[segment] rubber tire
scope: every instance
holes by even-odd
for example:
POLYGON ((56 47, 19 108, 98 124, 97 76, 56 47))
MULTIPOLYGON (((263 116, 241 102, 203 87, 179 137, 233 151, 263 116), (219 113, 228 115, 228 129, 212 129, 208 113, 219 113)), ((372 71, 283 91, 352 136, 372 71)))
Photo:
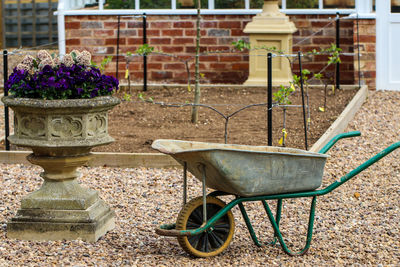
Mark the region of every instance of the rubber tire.
MULTIPOLYGON (((225 250, 229 245, 232 240, 234 233, 235 224, 233 215, 231 211, 229 211, 220 219, 228 219, 229 227, 229 231, 222 245, 216 249, 208 252, 199 250, 193 247, 190 243, 187 236, 178 236, 177 238, 180 245, 186 252, 196 257, 210 257, 215 256, 219 254, 225 250)), ((176 228, 178 230, 186 230, 186 226, 189 218, 193 211, 199 207, 201 207, 201 214, 202 216, 203 197, 197 197, 186 203, 180 212, 177 219, 176 228)), ((206 200, 208 204, 214 204, 222 208, 226 205, 223 201, 215 197, 208 196, 206 200)), ((216 212, 210 216, 207 208, 207 217, 210 218, 218 212, 216 212)))

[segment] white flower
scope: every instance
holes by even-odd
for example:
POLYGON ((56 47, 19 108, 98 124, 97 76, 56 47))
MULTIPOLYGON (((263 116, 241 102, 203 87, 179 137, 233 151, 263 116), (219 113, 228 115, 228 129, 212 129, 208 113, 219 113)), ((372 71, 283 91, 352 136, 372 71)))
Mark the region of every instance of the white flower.
POLYGON ((34 67, 33 66, 33 63, 35 59, 31 56, 27 55, 28 56, 25 56, 21 63, 22 64, 28 66, 30 68, 34 67))
POLYGON ((81 52, 77 50, 72 50, 70 54, 72 56, 73 53, 75 53, 76 57, 80 55, 81 52))
POLYGON ((62 62, 65 66, 70 67, 74 64, 74 61, 71 55, 69 54, 67 54, 63 57, 62 62))
POLYGON ((39 65, 39 69, 43 69, 45 66, 49 65, 50 67, 54 67, 54 63, 52 59, 51 58, 47 58, 43 60, 42 60, 39 65))
POLYGON ((51 59, 51 55, 45 50, 40 50, 37 55, 40 60, 42 61, 47 59, 51 59))
POLYGON ((82 65, 85 66, 90 66, 91 62, 91 54, 87 51, 86 50, 82 51, 79 55, 77 55, 76 59, 77 63, 82 65))
POLYGON ((54 66, 58 66, 62 63, 61 62, 59 57, 55 57, 53 60, 54 64, 54 66))
POLYGON ((16 70, 23 70, 30 71, 30 67, 27 65, 21 63, 19 64, 18 64, 16 68, 18 69, 16 70))

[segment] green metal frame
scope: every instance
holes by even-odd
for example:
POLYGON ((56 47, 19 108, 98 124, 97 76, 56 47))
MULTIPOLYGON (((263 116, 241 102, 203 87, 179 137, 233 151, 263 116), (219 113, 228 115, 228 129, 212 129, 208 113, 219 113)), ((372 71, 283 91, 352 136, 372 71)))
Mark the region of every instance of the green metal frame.
MULTIPOLYGON (((174 230, 174 225, 161 225, 159 233, 165 235, 196 235, 204 232, 236 205, 238 205, 250 234, 253 241, 257 246, 264 246, 258 240, 243 204, 246 202, 261 201, 274 230, 274 239, 270 244, 275 245, 278 239, 284 252, 292 256, 305 254, 308 250, 311 243, 317 196, 322 196, 332 191, 346 182, 373 164, 400 147, 400 141, 388 147, 345 175, 339 180, 320 190, 292 193, 287 193, 274 195, 247 197, 242 197, 238 196, 224 207, 214 216, 204 223, 202 227, 190 230, 174 230), (298 252, 292 252, 286 245, 279 227, 281 216, 283 199, 296 198, 301 198, 304 197, 312 197, 308 226, 306 243, 303 249, 298 252), (266 200, 277 200, 277 208, 275 218, 266 200)), ((359 131, 338 134, 322 148, 318 153, 326 153, 338 140, 361 135, 359 131)), ((231 195, 224 192, 218 191, 214 191, 208 195, 214 196, 231 195)))

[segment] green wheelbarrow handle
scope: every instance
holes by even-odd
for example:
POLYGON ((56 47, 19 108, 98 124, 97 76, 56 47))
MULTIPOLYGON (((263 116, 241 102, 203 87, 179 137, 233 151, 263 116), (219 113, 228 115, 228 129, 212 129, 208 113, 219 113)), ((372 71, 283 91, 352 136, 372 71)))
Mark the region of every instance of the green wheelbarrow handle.
POLYGON ((332 146, 338 141, 341 139, 346 138, 354 137, 362 135, 360 131, 354 131, 352 132, 342 133, 337 135, 330 140, 319 152, 320 153, 324 154, 328 151, 329 151, 332 146))

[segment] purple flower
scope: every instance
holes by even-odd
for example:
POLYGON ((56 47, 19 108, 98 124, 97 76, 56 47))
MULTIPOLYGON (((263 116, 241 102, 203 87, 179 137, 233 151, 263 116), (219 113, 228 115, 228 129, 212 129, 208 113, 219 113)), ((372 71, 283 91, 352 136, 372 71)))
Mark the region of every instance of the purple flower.
MULTIPOLYGON (((74 62, 67 61, 68 65, 63 62, 60 64, 53 64, 37 66, 33 66, 32 71, 27 72, 25 68, 15 68, 5 84, 5 89, 11 94, 17 97, 23 97, 49 99, 57 99, 92 98, 97 96, 110 95, 118 88, 119 83, 117 79, 111 76, 102 75, 99 69, 89 66, 84 66, 74 62)), ((39 58, 34 60, 40 62, 39 58)))

